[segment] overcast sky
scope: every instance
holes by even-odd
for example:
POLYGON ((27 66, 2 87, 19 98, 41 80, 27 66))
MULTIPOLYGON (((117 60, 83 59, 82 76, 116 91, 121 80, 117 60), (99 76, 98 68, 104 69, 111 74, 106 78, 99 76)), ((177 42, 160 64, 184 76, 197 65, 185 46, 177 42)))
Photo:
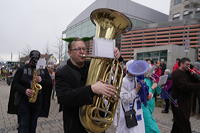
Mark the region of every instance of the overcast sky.
MULTIPOLYGON (((13 60, 18 60, 19 53, 25 51, 25 49, 37 49, 42 53, 44 53, 48 46, 51 52, 56 51, 54 46, 58 43, 58 39, 61 38, 61 33, 73 19, 92 3, 96 0, 0 0, 0 61, 5 60, 11 60, 11 53, 13 53, 13 60)), ((170 0, 131 0, 144 5, 169 15, 169 10, 170 0)))

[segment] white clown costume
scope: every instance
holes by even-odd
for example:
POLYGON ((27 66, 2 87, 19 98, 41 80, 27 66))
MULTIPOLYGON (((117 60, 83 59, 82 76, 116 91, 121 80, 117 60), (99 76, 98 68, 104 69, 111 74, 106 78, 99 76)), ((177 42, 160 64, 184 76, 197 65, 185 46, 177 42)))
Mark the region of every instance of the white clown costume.
MULTIPOLYGON (((138 95, 136 90, 135 90, 137 83, 137 81, 135 77, 131 77, 127 75, 123 78, 123 80, 120 95, 120 102, 119 106, 120 106, 118 119, 116 124, 117 128, 116 129, 116 133, 145 133, 145 129, 143 116, 143 112, 142 110, 140 97, 138 95), (125 111, 129 111, 133 106, 133 105, 136 112, 136 116, 138 125, 134 127, 130 128, 127 128, 125 120, 125 117, 124 112, 122 108, 122 103, 125 110, 125 111), (133 100, 134 102, 134 104, 133 104, 133 100), (134 100, 135 99, 135 102, 134 100)), ((127 68, 129 64, 133 62, 133 60, 132 60, 126 63, 127 68)))

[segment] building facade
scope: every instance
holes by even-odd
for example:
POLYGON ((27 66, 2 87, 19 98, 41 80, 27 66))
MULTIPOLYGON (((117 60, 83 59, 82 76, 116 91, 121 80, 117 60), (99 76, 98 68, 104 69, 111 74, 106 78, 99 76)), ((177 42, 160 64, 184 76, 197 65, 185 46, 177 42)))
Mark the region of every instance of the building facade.
POLYGON ((163 45, 165 46, 150 47, 143 49, 136 49, 134 53, 134 57, 139 60, 141 60, 150 59, 154 61, 154 62, 158 60, 164 59, 167 65, 168 70, 169 69, 173 69, 172 68, 175 63, 177 58, 187 57, 190 58, 192 63, 196 62, 195 61, 196 53, 196 49, 194 48, 189 48, 188 51, 186 51, 184 46, 172 45, 163 45))
MULTIPOLYGON (((126 15, 132 22, 134 27, 142 26, 151 23, 156 23, 169 20, 168 19, 168 15, 162 13, 152 9, 139 4, 134 2, 130 0, 97 0, 93 3, 72 21, 62 33, 64 35, 61 37, 65 38, 74 37, 81 37, 79 38, 86 37, 91 37, 95 35, 95 25, 91 22, 90 17, 91 12, 99 8, 108 8, 116 10, 126 15)), ((67 50, 67 42, 66 45, 65 51, 68 51, 67 50)), ((68 57, 67 53, 65 52, 66 54, 66 58, 68 57)), ((122 41, 117 41, 120 42, 122 41)))
MULTIPOLYGON (((141 28, 137 28, 122 35, 121 40, 121 52, 122 56, 125 60, 129 60, 135 57, 135 51, 138 49, 144 49, 144 50, 149 47, 151 47, 156 48, 157 46, 172 45, 178 45, 183 46, 185 47, 185 51, 180 51, 181 52, 187 52, 189 48, 195 48, 196 52, 195 60, 200 60, 200 20, 199 19, 195 20, 185 21, 174 22, 170 22, 163 24, 150 24, 146 26, 141 28)), ((159 52, 154 52, 147 54, 142 55, 138 55, 138 59, 145 59, 149 58, 155 60, 163 58, 166 62, 168 59, 166 55, 166 51, 157 51, 159 52)))
POLYGON ((170 7, 169 21, 183 20, 186 19, 200 18, 200 0, 171 0, 170 7))

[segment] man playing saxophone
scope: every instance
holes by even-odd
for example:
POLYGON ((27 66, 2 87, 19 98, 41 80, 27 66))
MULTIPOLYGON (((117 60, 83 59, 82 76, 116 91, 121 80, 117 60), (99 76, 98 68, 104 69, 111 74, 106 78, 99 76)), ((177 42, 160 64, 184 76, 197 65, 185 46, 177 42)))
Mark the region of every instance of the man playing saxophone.
POLYGON ((18 133, 35 133, 36 131, 37 121, 38 117, 42 116, 43 117, 47 117, 49 112, 50 103, 50 99, 52 87, 52 82, 48 72, 47 69, 42 69, 36 70, 36 65, 40 57, 40 52, 36 50, 32 50, 29 55, 30 59, 29 63, 19 68, 16 73, 12 82, 10 94, 8 106, 8 113, 11 114, 17 114, 18 122, 18 133), (41 89, 42 86, 42 90, 34 90, 37 89, 41 89))

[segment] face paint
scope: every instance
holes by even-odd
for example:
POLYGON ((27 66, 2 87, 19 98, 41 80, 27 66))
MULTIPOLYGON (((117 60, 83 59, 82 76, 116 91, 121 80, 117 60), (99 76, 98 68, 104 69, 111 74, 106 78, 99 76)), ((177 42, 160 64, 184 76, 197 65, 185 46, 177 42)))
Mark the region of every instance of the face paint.
POLYGON ((40 57, 40 52, 36 50, 34 50, 30 52, 30 64, 34 66, 36 66, 37 63, 40 57))
POLYGON ((36 66, 37 62, 38 62, 39 58, 31 58, 30 63, 34 66, 36 66))

